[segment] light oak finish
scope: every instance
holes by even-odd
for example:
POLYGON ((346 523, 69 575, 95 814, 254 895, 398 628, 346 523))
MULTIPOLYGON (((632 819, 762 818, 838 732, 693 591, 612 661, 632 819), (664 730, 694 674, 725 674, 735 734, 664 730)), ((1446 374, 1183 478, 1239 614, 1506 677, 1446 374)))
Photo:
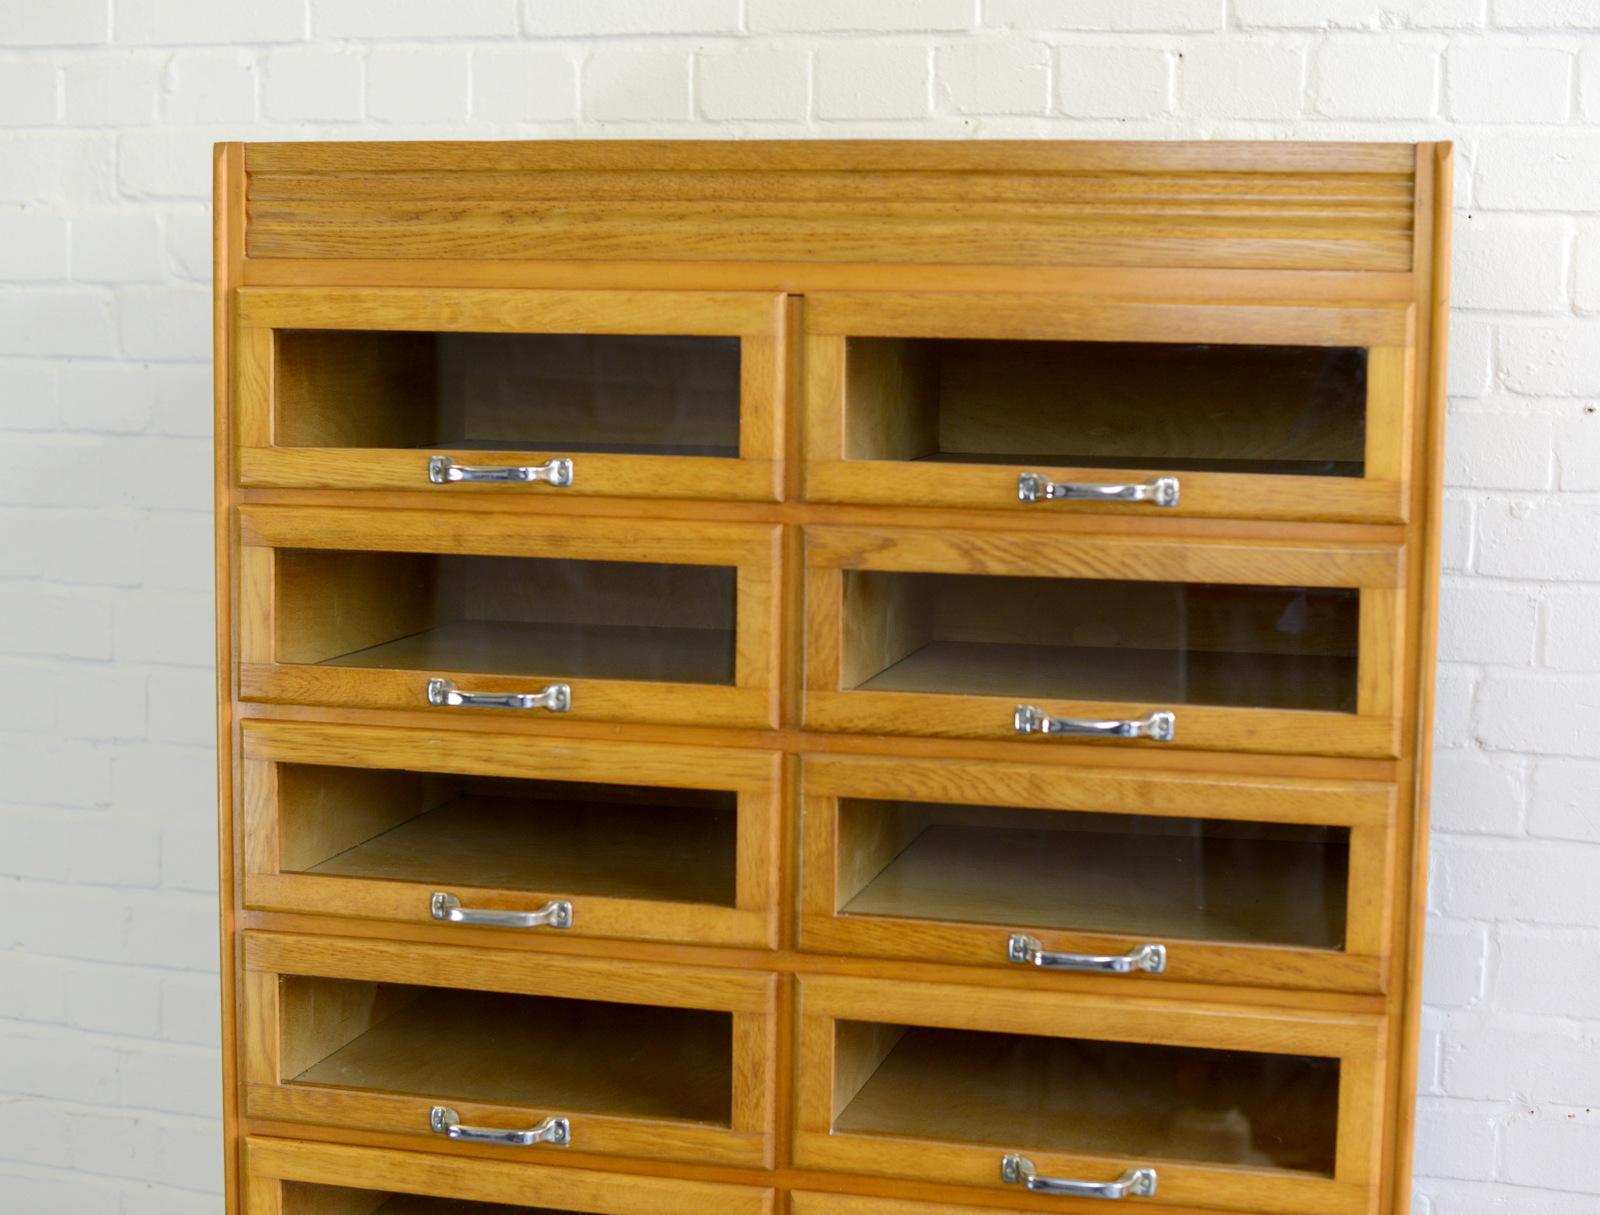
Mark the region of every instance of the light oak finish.
MULTIPOLYGON (((442 889, 470 908, 532 912, 554 898, 573 902, 572 935, 757 947, 777 943, 777 757, 715 748, 667 747, 599 741, 574 745, 536 738, 467 734, 436 737, 424 732, 254 720, 243 727, 244 905, 253 909, 431 924, 430 895, 442 889), (500 784, 486 795, 471 779, 560 783, 539 802, 504 796, 516 788, 500 784), (689 842, 681 838, 685 820, 702 824, 689 842), (608 806, 607 797, 627 796, 634 806, 608 806), (733 806, 719 812, 718 790, 733 806)), ((500 930, 503 935, 558 930, 500 930)))
POLYGON ((1168 1136, 1156 1208, 1186 1215, 1404 1215, 1409 1203, 1439 530, 1451 165, 1448 144, 552 142, 222 145, 217 156, 216 261, 219 752, 228 1210, 235 1215, 440 1215, 468 1202, 512 1212, 919 1215, 1100 1210, 1000 1182, 1000 1151, 1026 1149, 1042 1173, 1108 1181, 1168 1136), (1337 1092, 1288 1064, 1311 1171, 1225 1158, 1238 1118, 1186 1116, 1188 1155, 1149 1116, 1213 1067, 1220 1086, 1258 1083, 1207 1049, 1338 1059, 1337 1092), (1012 735, 1013 687, 1031 680, 1045 711, 1111 717, 1175 707, 1174 744, 1012 735), (519 1149, 446 1141, 425 1128, 431 1089, 456 1087, 462 1122, 522 1128, 570 1103, 575 1143, 519 1149), (1002 960, 1012 931, 1059 951, 1118 953, 1160 929, 1170 952, 1162 975, 1043 971, 1002 960), (1017 501, 1019 472, 1101 483, 1178 476, 1180 505, 1017 501), (571 713, 432 708, 421 697, 432 675, 484 693, 572 684, 571 713), (426 909, 436 884, 472 907, 524 912, 569 896, 574 928, 521 930, 436 923, 426 909), (428 455, 491 466, 574 459, 574 485, 429 483, 428 455), (1065 625, 1076 580, 1094 580, 1119 637, 1065 625), (1253 586, 1329 588, 1278 621, 1253 586), (1150 593, 1158 584, 1197 585, 1179 629, 1150 593), (1248 666, 1255 707, 1215 702, 1248 666), (453 1031, 510 1009, 508 1037, 453 1031), (1084 1089, 1083 1067, 1111 1067, 1124 1084, 1084 1089), (572 1013, 565 1052, 535 1031, 572 1013), (1263 913, 1299 880, 1306 896, 1279 916, 1263 913), (1143 704, 1160 691, 1207 703, 1143 704))
POLYGON ((1375 308, 1127 301, 1100 297, 928 294, 911 295, 820 295, 808 300, 806 361, 807 497, 816 501, 1104 514, 1404 522, 1408 475, 1403 442, 1409 419, 1411 312, 1405 305, 1375 308), (1182 495, 1172 509, 1143 504, 1018 501, 1018 476, 1027 471, 1055 480, 1106 484, 1177 475, 1182 495), (1269 353, 1272 348, 1326 347, 1364 353, 1364 407, 1353 413, 1294 398, 1314 386, 1290 357, 1269 353), (1360 467, 1360 475, 1296 475, 1294 465, 1329 461, 1360 467), (1110 461, 1074 465, 1062 455, 1092 451, 1110 461), (1163 463, 1161 454, 1200 461, 1163 463))
MULTIPOLYGON (((423 1149, 447 1144, 429 1131, 429 1107, 447 1104, 469 1125, 522 1130, 551 1115, 571 1118, 573 1147, 587 1152, 759 1166, 770 1161, 774 979, 758 974, 559 958, 529 968, 517 957, 469 947, 383 947, 359 940, 246 934, 244 958, 247 1107, 252 1117, 417 1136, 423 1149)), ((507 1154, 562 1154, 565 1146, 502 1149, 507 1154)))
MULTIPOLYGON (((871 980, 814 977, 802 979, 796 1158, 800 1165, 998 1188, 1000 1155, 1020 1150, 1047 1175, 1111 1180, 1126 1167, 1156 1164, 1161 1176, 1155 1204, 1316 1215, 1368 1211, 1378 1145, 1373 1135, 1383 1043, 1380 1020, 1281 1013, 1241 1014, 1237 1009, 1191 1004, 1172 1006, 1136 998, 1090 997, 1064 1002, 1044 992, 1013 993, 998 1001, 986 988, 881 984, 871 980), (1180 1109, 1154 1098, 1157 1078, 1173 1066, 1163 1061, 1127 1074, 1140 1052, 1117 1050, 1123 1069, 1093 1063, 1099 1042, 1337 1060, 1337 1082, 1325 1068, 1317 1096, 1287 1120, 1300 1129, 1329 1117, 1321 1136, 1332 1164, 1330 1177, 1268 1164, 1209 1163, 1169 1142, 1174 1157, 1144 1158, 1115 1147, 1138 1137, 1163 1142, 1162 1123, 1180 1109), (1069 1072, 1052 1040, 1072 1040, 1094 1079, 1080 1093, 1065 1086, 1069 1072), (1036 1055, 1045 1071, 1025 1098, 1017 1092, 1018 1067, 1028 1071, 1036 1055), (1042 1080, 1052 1080, 1047 1099, 1033 1096, 1042 1080), (979 1037, 929 1033, 934 1029, 972 1031, 979 1037), (998 1050, 1006 1065, 986 1061, 985 1050, 998 1050), (1090 1150, 1070 1150, 1063 1141, 1095 1144, 1090 1150)), ((1217 1065, 1208 1084, 1228 1087, 1237 1058, 1217 1065)))
POLYGON ((1380 992, 1387 986, 1388 884, 1394 826, 1393 790, 1382 784, 1043 771, 1033 765, 917 761, 837 756, 805 758, 801 941, 810 950, 1017 969, 1006 958, 1011 933, 1031 934, 1049 951, 1117 955, 1149 940, 1167 945, 1166 970, 1159 976, 1136 973, 1118 980, 1141 997, 1167 983, 1184 981, 1380 992), (1303 932, 1330 932, 1334 925, 1310 911, 1315 888, 1297 889, 1292 882, 1321 872, 1322 859, 1299 858, 1299 873, 1282 873, 1292 862, 1283 844, 1261 856, 1262 872, 1238 872, 1233 914, 1214 876, 1182 902, 1189 853, 1164 873, 1138 834, 1092 837, 1089 861, 1074 861, 1086 823, 1055 832, 1061 853, 1047 853, 1043 834, 1011 842, 988 826, 1001 807, 1032 807, 1038 820, 1134 815, 1166 821, 1181 832, 1197 819, 1296 828, 1331 826, 1348 831, 1337 892, 1337 944, 1285 941, 1286 919, 1305 917, 1303 932), (1169 892, 1176 902, 1160 934, 1160 902, 1169 892), (873 807, 910 807, 909 816, 867 812, 873 807), (1142 927, 1111 928, 1119 916, 1142 927), (1206 925, 1205 906, 1218 917, 1206 925))
POLYGON ((473 290, 449 292, 406 288, 306 290, 287 288, 246 288, 236 295, 243 371, 239 395, 240 482, 247 486, 412 490, 437 495, 502 497, 533 494, 760 500, 774 498, 784 430, 780 401, 783 352, 777 337, 781 297, 773 294, 473 290), (429 335, 437 333, 725 336, 739 340, 737 454, 724 457, 630 454, 586 450, 581 440, 628 444, 625 436, 586 433, 581 416, 562 419, 559 399, 538 404, 544 424, 570 431, 576 449, 525 450, 513 442, 483 447, 454 445, 424 429, 435 366, 429 335), (572 483, 559 489, 540 484, 432 484, 427 459, 434 454, 472 465, 532 465, 563 457, 575 460, 572 483))
MULTIPOLYGON (((1156 709, 1176 712, 1178 744, 1190 748, 1386 757, 1397 754, 1393 685, 1398 678, 1394 629, 1403 551, 1388 547, 1312 547, 1289 543, 1236 544, 893 529, 819 527, 806 529, 807 725, 818 730, 1014 739, 1013 713, 1019 704, 1034 703, 1052 715, 1096 719, 1128 719, 1156 709), (971 599, 988 592, 980 580, 1004 577, 1298 588, 1348 588, 1360 591, 1360 636, 1310 642, 1327 650, 1327 657, 1292 662, 1266 616, 1258 620, 1260 653, 1204 653, 1208 641, 1162 619, 1143 624, 1095 586, 1079 621, 1053 618, 1048 600, 971 599), (1352 666, 1355 685, 1349 711, 1241 705, 1231 697, 1240 665, 1249 665, 1246 683, 1270 690, 1276 681, 1326 684, 1352 666), (973 581, 943 597, 925 582, 866 578, 873 573, 961 575, 973 581), (1102 615, 1132 637, 1102 650, 1074 639, 1085 629, 1101 629, 1102 615), (1098 687, 1128 685, 1128 700, 1086 695, 1098 687), (1181 650, 1199 653, 1175 676, 1172 660, 1181 650), (1061 680, 1084 689, 1071 700, 1052 690, 1061 680), (1151 673, 1139 675, 1141 657, 1151 673)), ((1038 736, 1030 740, 1037 747, 1105 745, 1104 740, 1038 736)), ((1137 739, 1132 745, 1148 749, 1171 744, 1137 739)), ((1225 623, 1234 624, 1244 614, 1230 607, 1225 623)))
MULTIPOLYGON (((253 700, 400 709, 426 707, 428 680, 443 677, 472 692, 526 692, 560 681, 571 686, 571 719, 759 726, 773 722, 777 600, 775 594, 776 529, 733 523, 695 531, 643 520, 623 532, 603 521, 570 519, 531 520, 508 515, 247 507, 241 510, 241 696, 253 700), (443 567, 431 555, 633 564, 642 574, 629 583, 608 566, 443 567), (721 607, 703 595, 705 566, 732 571, 733 603, 721 607), (676 585, 694 593, 662 599, 676 585), (632 660, 616 661, 623 644, 632 660)), ((436 714, 483 716, 506 710, 438 707, 436 714)))
POLYGON ((402 150, 364 144, 251 145, 246 149, 251 213, 248 248, 251 258, 389 258, 401 251, 423 257, 771 262, 775 261, 982 264, 1405 270, 1412 268, 1414 160, 1409 147, 1331 144, 1264 150, 1252 145, 1044 144, 943 144, 930 154, 909 143, 730 145, 687 141, 679 143, 498 145, 465 155, 461 145, 417 143, 402 150))

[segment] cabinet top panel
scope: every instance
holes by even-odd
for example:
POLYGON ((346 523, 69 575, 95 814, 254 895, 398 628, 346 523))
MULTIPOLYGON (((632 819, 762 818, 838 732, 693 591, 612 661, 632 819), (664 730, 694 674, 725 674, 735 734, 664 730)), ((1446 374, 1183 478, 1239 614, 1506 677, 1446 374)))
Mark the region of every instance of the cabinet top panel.
POLYGON ((1410 272, 1414 264, 1419 171, 1439 145, 1263 142, 603 141, 244 144, 246 258, 250 259, 403 259, 767 263, 795 266, 857 263, 1041 268, 1071 266, 1410 272))

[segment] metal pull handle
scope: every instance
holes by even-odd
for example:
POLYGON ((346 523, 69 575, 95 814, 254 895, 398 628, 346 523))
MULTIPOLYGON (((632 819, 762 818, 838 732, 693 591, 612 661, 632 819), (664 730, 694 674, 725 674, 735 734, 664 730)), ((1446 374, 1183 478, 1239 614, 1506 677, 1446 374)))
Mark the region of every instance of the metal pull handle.
POLYGON ((1172 741, 1175 733, 1175 714, 1170 711, 1153 711, 1139 718, 1101 721, 1050 716, 1035 706, 1018 704, 1014 714, 1014 730, 1019 735, 1033 734, 1087 736, 1122 738, 1145 738, 1162 742, 1172 741))
POLYGON ((571 706, 570 686, 563 683, 550 684, 534 693, 483 693, 458 690, 453 681, 441 678, 430 678, 427 684, 427 702, 433 706, 451 707, 502 708, 523 710, 542 709, 558 713, 567 712, 571 706))
POLYGON ((1098 955, 1045 951, 1038 939, 1021 934, 1014 934, 1008 940, 1008 960, 1014 964, 1030 965, 1044 969, 1056 969, 1117 974, 1127 974, 1137 971, 1158 974, 1164 972, 1166 961, 1166 947, 1152 942, 1139 945, 1123 955, 1098 955))
POLYGON ((1017 493, 1019 501, 1026 503, 1055 500, 1118 502, 1148 502, 1159 507, 1170 508, 1178 506, 1180 494, 1179 479, 1169 476, 1159 477, 1143 483, 1106 484, 1089 482, 1055 482, 1038 473, 1025 472, 1019 475, 1017 493))
POLYGON ((513 1146, 530 1146, 542 1143, 565 1146, 570 1143, 570 1123, 566 1117, 547 1117, 533 1127, 525 1130, 508 1130, 463 1126, 455 1109, 435 1105, 430 1112, 429 1124, 432 1131, 457 1141, 513 1146))
POLYGON ((1054 1195, 1117 1200, 1132 1197, 1153 1197, 1157 1190, 1157 1174, 1153 1168, 1130 1168, 1113 1182, 1097 1182, 1039 1176, 1032 1162, 1019 1154, 1007 1154, 1001 1161, 1001 1179, 1008 1184, 1021 1184, 1030 1192, 1054 1195))
POLYGON ((450 456, 435 455, 430 457, 428 463, 428 479, 435 484, 465 482, 488 483, 518 483, 545 482, 554 487, 572 486, 574 477, 573 461, 568 458, 554 458, 541 465, 525 466, 471 466, 457 464, 450 456))
POLYGON ((466 925, 514 928, 526 928, 546 926, 558 929, 566 929, 572 927, 574 916, 572 902, 561 900, 550 900, 532 912, 520 912, 464 908, 457 897, 445 892, 436 892, 431 895, 430 910, 433 919, 466 925))

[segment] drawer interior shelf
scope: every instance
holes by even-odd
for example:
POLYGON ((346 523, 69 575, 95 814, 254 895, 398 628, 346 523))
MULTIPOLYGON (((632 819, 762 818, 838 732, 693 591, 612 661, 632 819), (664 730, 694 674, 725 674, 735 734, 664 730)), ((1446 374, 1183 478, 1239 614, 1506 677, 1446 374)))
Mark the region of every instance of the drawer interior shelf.
POLYGON ((844 687, 868 691, 962 694, 1355 712, 1359 591, 1344 589, 1253 587, 868 571, 845 572, 844 687))
POLYGON ((432 775, 398 771, 283 765, 279 770, 283 859, 286 871, 359 878, 733 906, 735 901, 736 826, 734 793, 432 775))
POLYGON ((851 338, 847 343, 846 457, 858 459, 1341 477, 1361 477, 1364 471, 1367 359, 1364 348, 1158 343, 851 338))
POLYGON ((283 1185, 282 1215, 574 1215, 574 1213, 551 1208, 474 1202, 455 1199, 289 1182, 283 1185))
POLYGON ((1344 945, 1350 837, 1347 829, 846 799, 840 806, 840 914, 1007 925, 1179 939, 1337 949, 1344 945))
POLYGON ((603 452, 639 455, 738 457, 741 342, 735 337, 568 334, 282 330, 276 336, 276 441, 280 446, 304 447, 603 452))
POLYGON ((405 553, 284 550, 277 553, 277 660, 332 666, 733 685, 735 677, 736 577, 731 567, 405 553))
POLYGON ((1251 1166, 1331 1176, 1334 1168, 1339 1070, 1337 1059, 842 1021, 836 1027, 838 1056, 835 1130, 848 1133, 986 1144, 1005 1149, 1076 1152, 1131 1158, 1251 1166))
POLYGON ((290 976, 282 979, 284 1072, 289 1083, 416 1095, 426 1099, 485 1102, 560 1111, 672 1120, 728 1127, 731 1119, 732 1022, 729 1014, 710 1011, 290 976))

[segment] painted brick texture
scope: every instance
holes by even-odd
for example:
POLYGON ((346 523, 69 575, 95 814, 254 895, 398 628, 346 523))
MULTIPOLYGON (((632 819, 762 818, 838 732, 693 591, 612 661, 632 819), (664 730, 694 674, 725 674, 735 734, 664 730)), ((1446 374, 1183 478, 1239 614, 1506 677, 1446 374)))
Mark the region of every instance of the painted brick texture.
POLYGON ((1600 1199, 1600 723, 1600 2, 1582 0, 456 0, 0 0, 0 668, 12 689, 0 716, 0 1208, 46 1215, 214 1215, 220 1208, 212 809, 209 385, 209 148, 214 139, 646 137, 1247 138, 1456 139, 1459 169, 1435 818, 1416 1191, 1421 1215, 1591 1211, 1600 1199))

